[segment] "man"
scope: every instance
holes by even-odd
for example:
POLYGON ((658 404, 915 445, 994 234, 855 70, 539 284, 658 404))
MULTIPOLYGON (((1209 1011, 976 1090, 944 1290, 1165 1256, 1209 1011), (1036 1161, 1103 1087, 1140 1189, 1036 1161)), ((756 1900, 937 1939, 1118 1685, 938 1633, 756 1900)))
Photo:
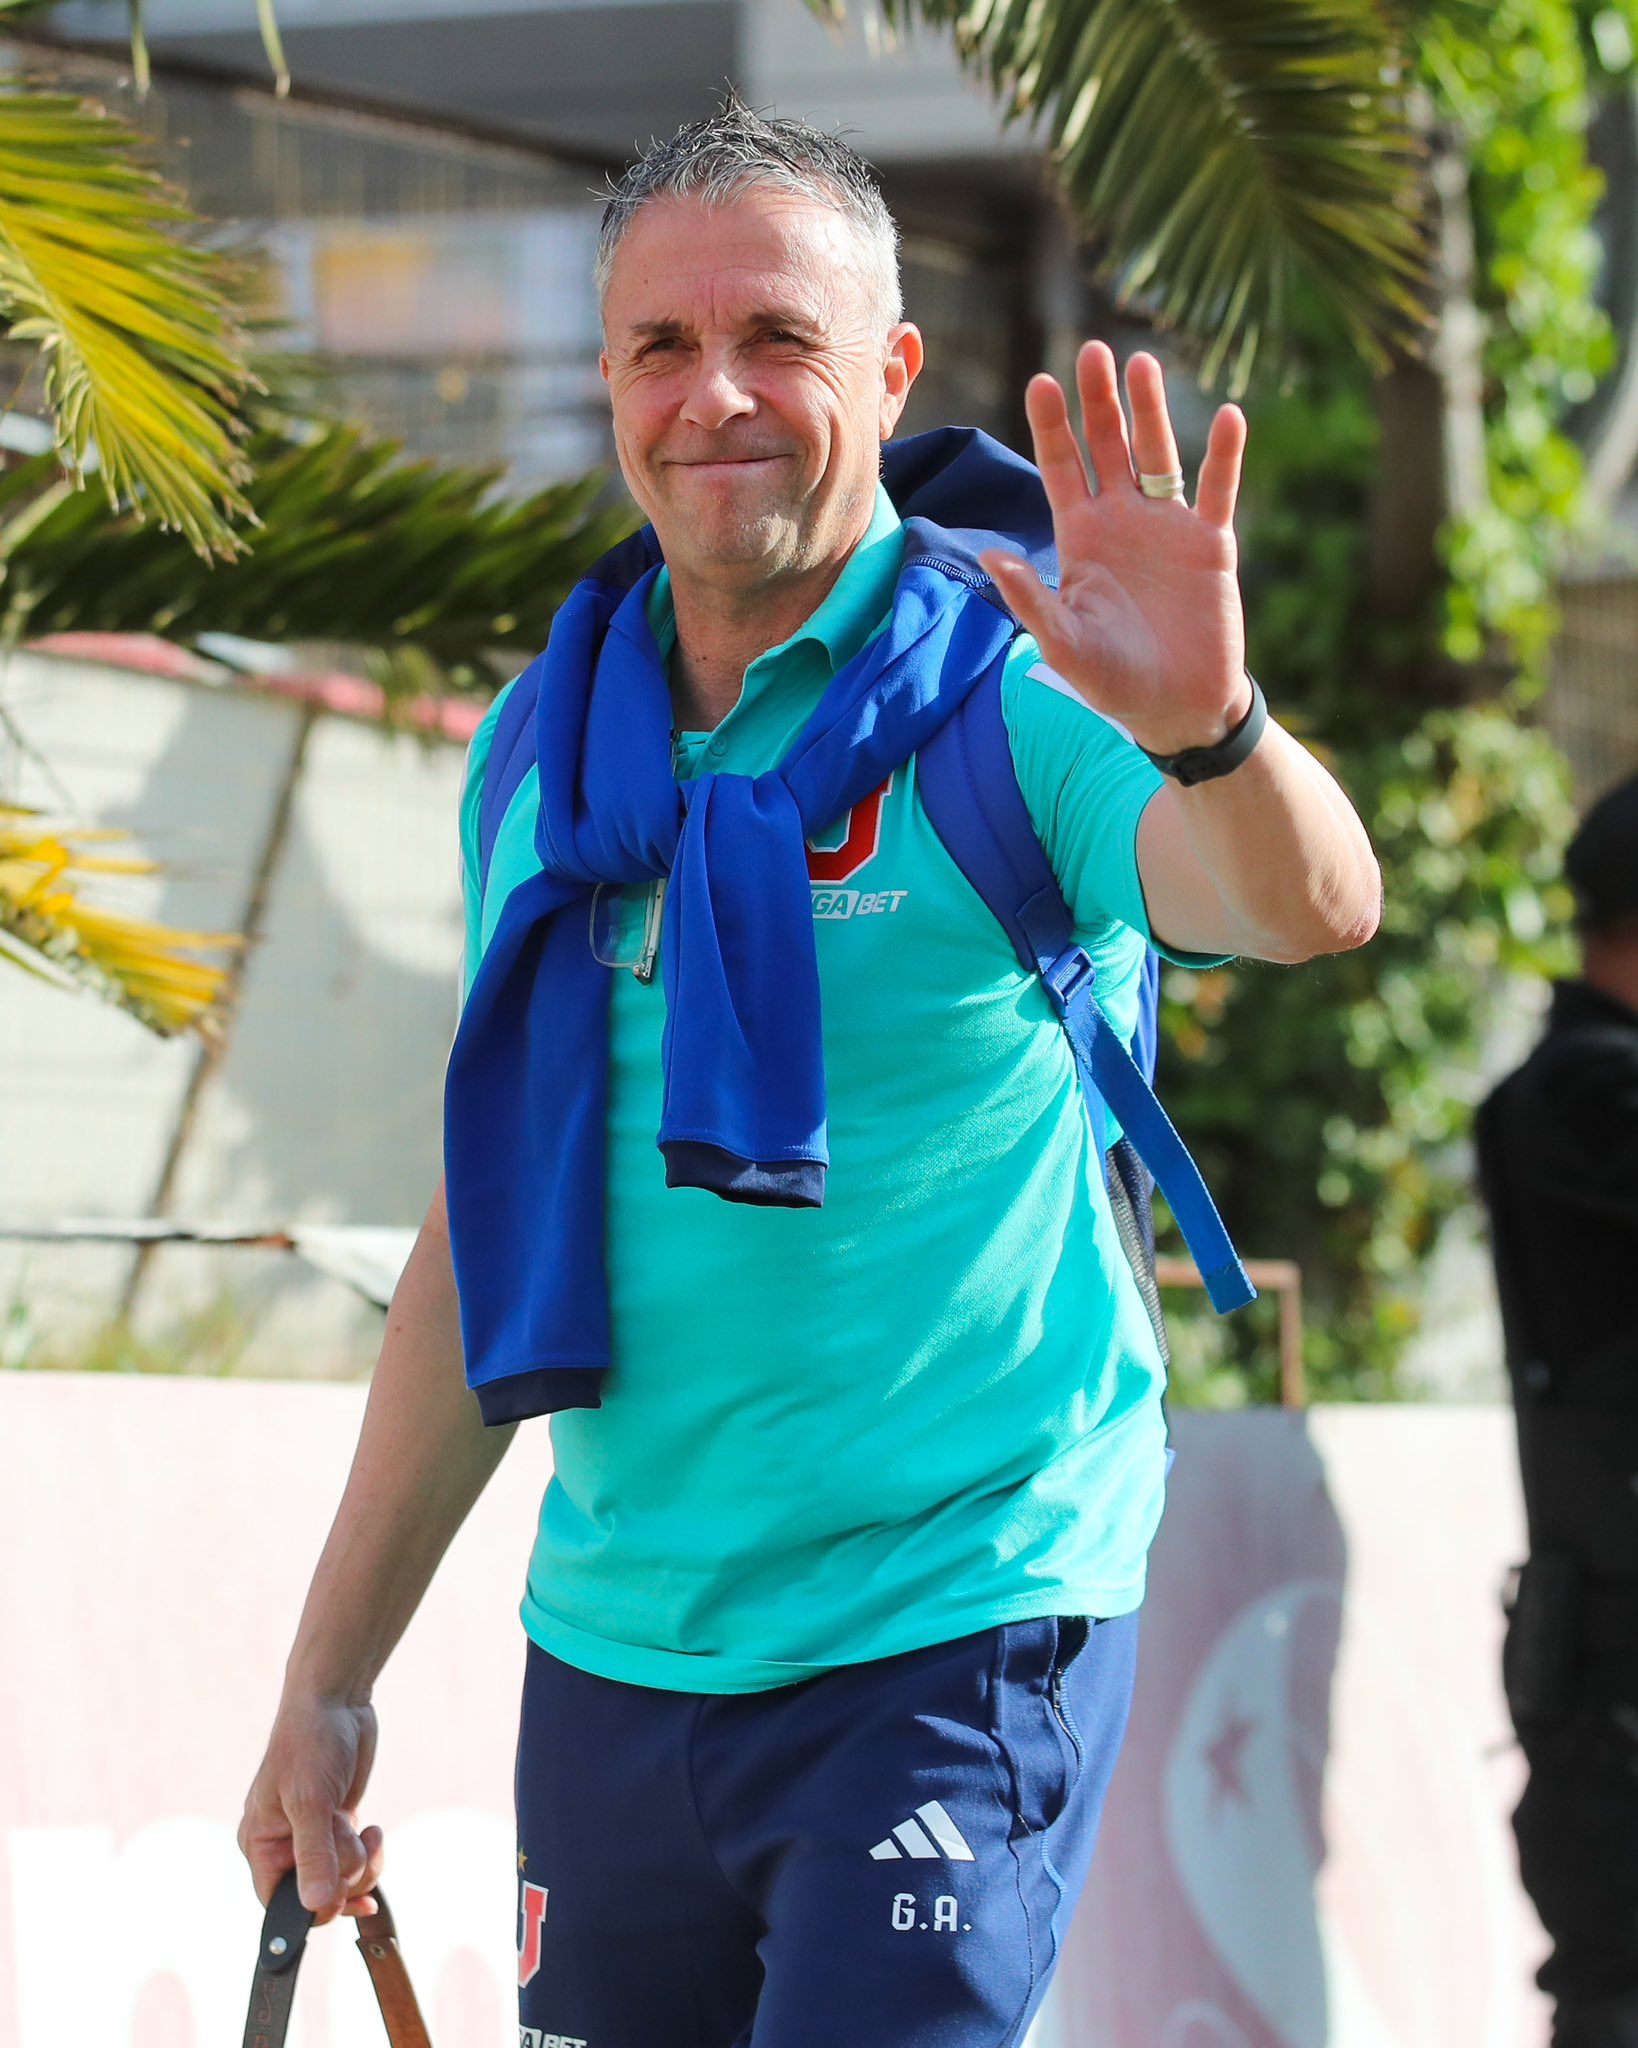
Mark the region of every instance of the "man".
POLYGON ((521 1415, 551 1410, 555 1465, 523 1605, 530 1646, 518 1765, 522 2038, 618 2048, 1012 2043, 1042 1996, 1086 1862, 1131 1692, 1137 1608, 1166 1465, 1158 1346, 1119 1245, 1067 1038, 921 810, 915 749, 983 675, 998 682, 1016 773, 1117 1027, 1129 1034, 1149 935, 1176 957, 1297 959, 1362 942, 1376 925, 1379 880, 1364 832, 1334 781, 1272 722, 1245 674, 1232 526, 1245 423, 1223 408, 1189 509, 1155 361, 1132 361, 1130 446, 1109 350, 1089 344, 1077 368, 1096 497, 1058 384, 1035 378, 1027 404, 1062 575, 1053 594, 1005 540, 972 542, 1017 462, 966 440, 881 468, 923 350, 900 305, 894 229, 867 167, 833 138, 730 105, 638 163, 607 208, 599 257, 607 378, 622 473, 653 529, 574 594, 537 662, 475 739, 467 779, 468 993, 449 1080, 445 1179, 394 1302, 355 1466, 301 1624, 277 1724, 240 1833, 262 1897, 292 1862, 319 1912, 358 1911, 380 1864, 380 1835, 355 1821, 374 1745, 371 1682, 521 1415), (1144 754, 1205 762, 1197 787, 1167 780, 1144 754))
POLYGON ((1524 1881, 1555 1947, 1538 1980, 1556 2001, 1554 2048, 1638 2048, 1638 1315, 1633 1276, 1638 1267, 1638 776, 1609 792, 1590 812, 1567 852, 1566 871, 1577 901, 1583 973, 1554 987, 1545 1035, 1530 1056, 1481 1106, 1477 1123, 1480 1175, 1490 1214, 1507 1355, 1517 1415, 1529 1549, 1510 1617, 1504 1667, 1510 1706, 1531 1773, 1514 1821, 1524 1881))

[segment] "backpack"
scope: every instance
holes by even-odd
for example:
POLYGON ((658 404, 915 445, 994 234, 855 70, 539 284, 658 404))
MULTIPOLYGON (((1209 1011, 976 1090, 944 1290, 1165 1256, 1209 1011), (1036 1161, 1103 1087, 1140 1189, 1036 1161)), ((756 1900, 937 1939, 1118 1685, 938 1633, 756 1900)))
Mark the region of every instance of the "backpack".
POLYGON ((1156 1280, 1151 1195, 1158 1185, 1187 1244, 1215 1311, 1225 1315, 1257 1296, 1196 1165, 1152 1089, 1158 1045, 1159 958, 1151 946, 1145 961, 1133 1050, 1128 1051, 1094 999, 1095 964, 1074 937, 1072 916, 1035 829, 1015 773, 1004 717, 999 672, 991 671, 917 755, 917 786, 922 805, 947 851, 1006 933, 1025 971, 1039 977, 1071 1045, 1121 1242, 1150 1318, 1163 1360, 1169 1357, 1156 1280), (1111 1146, 1106 1140, 1108 1111, 1118 1118, 1123 1135, 1111 1146))

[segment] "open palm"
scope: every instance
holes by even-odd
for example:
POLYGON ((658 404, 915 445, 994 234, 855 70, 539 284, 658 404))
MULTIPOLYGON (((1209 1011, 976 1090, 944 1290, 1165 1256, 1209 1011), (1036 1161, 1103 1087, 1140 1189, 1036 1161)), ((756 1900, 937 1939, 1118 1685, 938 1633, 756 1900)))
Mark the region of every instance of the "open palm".
POLYGON ((1176 474, 1179 464, 1159 363, 1146 353, 1132 357, 1126 378, 1132 417, 1130 439, 1110 349, 1090 341, 1077 358, 1077 381, 1096 492, 1061 387, 1050 375, 1032 379, 1025 398, 1037 459, 1053 515, 1061 582, 1055 594, 1019 558, 992 551, 981 560, 1022 625, 1035 637, 1047 661, 1099 711, 1121 722, 1148 751, 1167 754, 1217 742, 1239 718, 1249 702, 1233 520, 1246 437, 1245 419, 1235 406, 1222 406, 1213 420, 1194 503, 1145 496, 1137 477, 1176 474))

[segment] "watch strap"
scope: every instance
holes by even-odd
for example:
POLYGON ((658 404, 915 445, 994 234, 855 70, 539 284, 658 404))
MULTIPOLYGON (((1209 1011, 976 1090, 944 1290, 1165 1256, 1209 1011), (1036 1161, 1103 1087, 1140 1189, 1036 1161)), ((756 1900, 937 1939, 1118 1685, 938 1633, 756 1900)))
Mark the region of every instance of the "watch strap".
POLYGON ((1229 774, 1248 758, 1261 738, 1269 715, 1264 693, 1248 671, 1246 678, 1252 690, 1252 701, 1246 713, 1219 742, 1212 745, 1192 747, 1169 755, 1142 750, 1153 765, 1168 777, 1188 787, 1229 774))

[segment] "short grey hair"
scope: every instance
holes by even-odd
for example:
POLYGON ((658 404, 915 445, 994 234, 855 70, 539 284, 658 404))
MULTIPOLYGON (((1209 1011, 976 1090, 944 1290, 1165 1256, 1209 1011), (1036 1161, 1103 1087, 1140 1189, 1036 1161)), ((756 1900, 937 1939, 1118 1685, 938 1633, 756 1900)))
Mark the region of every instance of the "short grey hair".
POLYGON ((869 164, 837 137, 795 119, 761 116, 730 92, 715 114, 682 127, 670 140, 655 145, 612 184, 602 218, 593 272, 600 310, 605 304, 617 248, 639 210, 650 200, 667 195, 691 196, 710 206, 730 203, 757 186, 793 192, 834 208, 856 230, 866 276, 874 285, 882 333, 903 318, 898 230, 869 164))

